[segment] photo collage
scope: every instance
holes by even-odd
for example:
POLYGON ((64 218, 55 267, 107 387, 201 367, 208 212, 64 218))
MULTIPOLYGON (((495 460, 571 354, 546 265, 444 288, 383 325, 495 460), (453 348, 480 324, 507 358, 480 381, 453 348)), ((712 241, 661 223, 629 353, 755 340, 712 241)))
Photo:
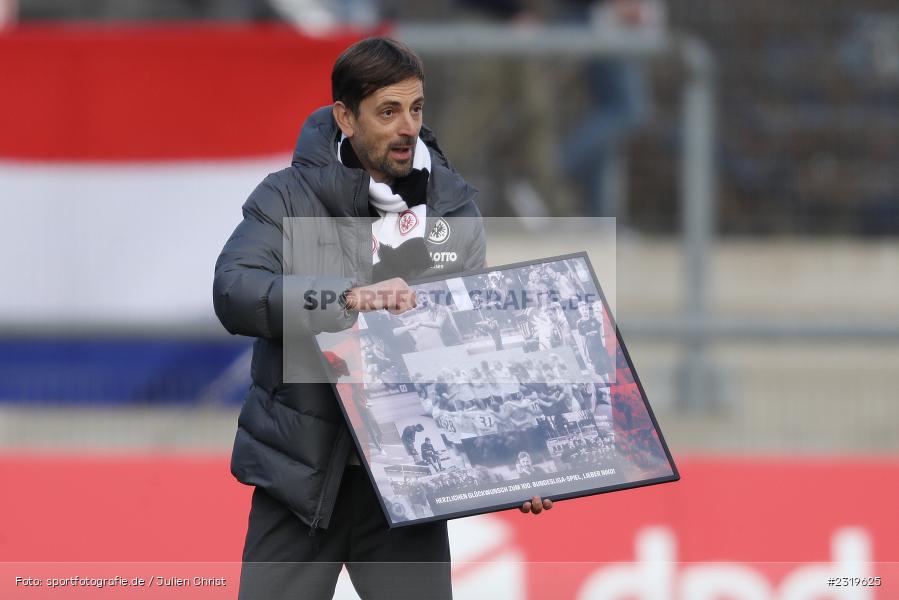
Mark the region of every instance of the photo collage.
MULTIPOLYGON (((336 385, 363 459, 372 476, 392 525, 481 512, 539 495, 548 497, 593 492, 606 487, 667 476, 673 472, 638 387, 618 343, 616 333, 584 255, 410 286, 416 291, 416 308, 396 316, 382 311, 361 314, 352 334, 357 341, 359 380, 336 385)), ((319 345, 326 355, 349 345, 337 343, 341 334, 319 335, 319 345)))

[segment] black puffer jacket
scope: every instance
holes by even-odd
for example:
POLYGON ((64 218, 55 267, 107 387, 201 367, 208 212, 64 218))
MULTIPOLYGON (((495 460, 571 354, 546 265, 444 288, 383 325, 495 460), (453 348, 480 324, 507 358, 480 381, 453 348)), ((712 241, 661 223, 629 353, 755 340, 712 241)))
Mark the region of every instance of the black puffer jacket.
MULTIPOLYGON (((344 468, 352 448, 352 440, 330 385, 325 382, 312 336, 323 331, 338 331, 351 326, 356 318, 332 302, 325 309, 307 310, 301 300, 305 290, 339 292, 371 281, 372 251, 368 195, 369 177, 364 170, 345 167, 336 160, 335 145, 339 132, 328 106, 315 111, 304 123, 290 167, 267 176, 243 205, 243 219, 225 245, 216 264, 213 291, 215 312, 229 333, 256 337, 252 365, 252 383, 241 410, 230 469, 240 482, 260 487, 287 505, 307 526, 327 528, 344 468), (284 377, 284 331, 290 332, 288 368, 299 371, 284 377)), ((421 276, 479 269, 484 265, 485 249, 480 213, 473 201, 477 192, 448 164, 430 131, 423 127, 420 135, 431 151, 432 167, 427 196, 429 229, 435 232, 426 243, 435 261, 421 276)))

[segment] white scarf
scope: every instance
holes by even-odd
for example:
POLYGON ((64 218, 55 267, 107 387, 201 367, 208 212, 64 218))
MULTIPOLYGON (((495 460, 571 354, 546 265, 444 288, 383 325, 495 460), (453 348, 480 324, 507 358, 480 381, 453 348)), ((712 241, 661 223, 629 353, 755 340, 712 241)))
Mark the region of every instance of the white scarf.
MULTIPOLYGON (((402 197, 394 192, 388 184, 377 182, 370 177, 369 198, 372 205, 381 212, 394 213, 400 213, 410 208, 402 197)), ((426 170, 431 173, 431 160, 428 148, 421 138, 417 136, 412 166, 413 170, 426 170)), ((342 164, 341 148, 346 137, 343 133, 337 147, 337 158, 342 164)))
MULTIPOLYGON (((426 203, 417 204, 410 208, 402 196, 394 192, 388 184, 377 182, 370 177, 369 192, 369 201, 378 211, 380 218, 372 222, 372 262, 377 265, 380 260, 378 253, 381 244, 396 248, 408 239, 425 237, 427 229, 426 222, 426 203)), ((431 173, 431 162, 430 153, 425 143, 418 136, 413 157, 413 170, 426 170, 431 173)), ((337 147, 337 158, 343 164, 341 148, 346 137, 343 133, 337 147)))

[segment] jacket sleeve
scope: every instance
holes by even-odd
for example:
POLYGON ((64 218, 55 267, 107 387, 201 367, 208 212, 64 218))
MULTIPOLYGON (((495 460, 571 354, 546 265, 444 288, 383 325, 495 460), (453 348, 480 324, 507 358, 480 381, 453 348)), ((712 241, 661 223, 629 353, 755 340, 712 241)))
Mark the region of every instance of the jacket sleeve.
POLYGON ((472 230, 472 237, 470 246, 471 251, 467 252, 463 267, 464 272, 471 272, 480 270, 486 268, 486 238, 483 220, 479 210, 472 202, 473 216, 465 216, 464 219, 473 221, 472 230))
POLYGON ((315 334, 325 331, 337 331, 348 328, 355 322, 356 314, 348 312, 336 301, 315 303, 314 307, 304 300, 307 292, 313 298, 336 297, 356 284, 353 279, 339 276, 283 275, 283 219, 288 216, 286 200, 269 175, 252 193, 243 207, 243 218, 226 243, 216 263, 213 286, 213 302, 216 315, 229 333, 266 338, 281 338, 284 334, 284 310, 295 311, 288 317, 292 334, 315 334))

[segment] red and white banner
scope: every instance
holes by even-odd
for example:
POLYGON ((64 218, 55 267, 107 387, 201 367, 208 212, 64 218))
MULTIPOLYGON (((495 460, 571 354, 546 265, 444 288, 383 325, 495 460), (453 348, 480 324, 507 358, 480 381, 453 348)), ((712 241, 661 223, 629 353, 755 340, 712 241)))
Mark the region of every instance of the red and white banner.
POLYGON ((18 0, 0 0, 0 29, 11 26, 17 21, 18 15, 18 0))
MULTIPOLYGON (((509 511, 451 522, 456 597, 464 599, 537 600, 891 600, 899 596, 899 520, 898 461, 882 459, 679 458, 681 482, 561 502, 551 511, 538 517, 509 511)), ((0 514, 5 515, 0 540, 0 594, 1 598, 98 597, 95 589, 56 588, 16 585, 16 577, 41 579, 83 576, 163 576, 153 594, 143 588, 120 589, 115 597, 234 598, 251 491, 230 477, 227 456, 195 457, 175 456, 79 457, 45 456, 0 456, 0 480, 7 482, 0 500, 0 514), (165 578, 221 577, 229 583, 222 588, 165 586, 165 578)), ((352 597, 347 582, 341 582, 341 598, 352 597)))
POLYGON ((354 32, 321 38, 304 37, 286 26, 232 25, 116 26, 68 24, 48 26, 20 26, 0 33, 0 65, 4 91, 0 99, 0 205, 8 225, 0 239, 0 253, 17 258, 0 266, 0 278, 12 293, 0 295, 0 323, 133 323, 174 325, 213 319, 209 301, 213 264, 223 244, 241 218, 240 208, 248 195, 268 173, 288 166, 300 127, 311 110, 330 102, 330 70, 337 55, 358 38, 354 32))

